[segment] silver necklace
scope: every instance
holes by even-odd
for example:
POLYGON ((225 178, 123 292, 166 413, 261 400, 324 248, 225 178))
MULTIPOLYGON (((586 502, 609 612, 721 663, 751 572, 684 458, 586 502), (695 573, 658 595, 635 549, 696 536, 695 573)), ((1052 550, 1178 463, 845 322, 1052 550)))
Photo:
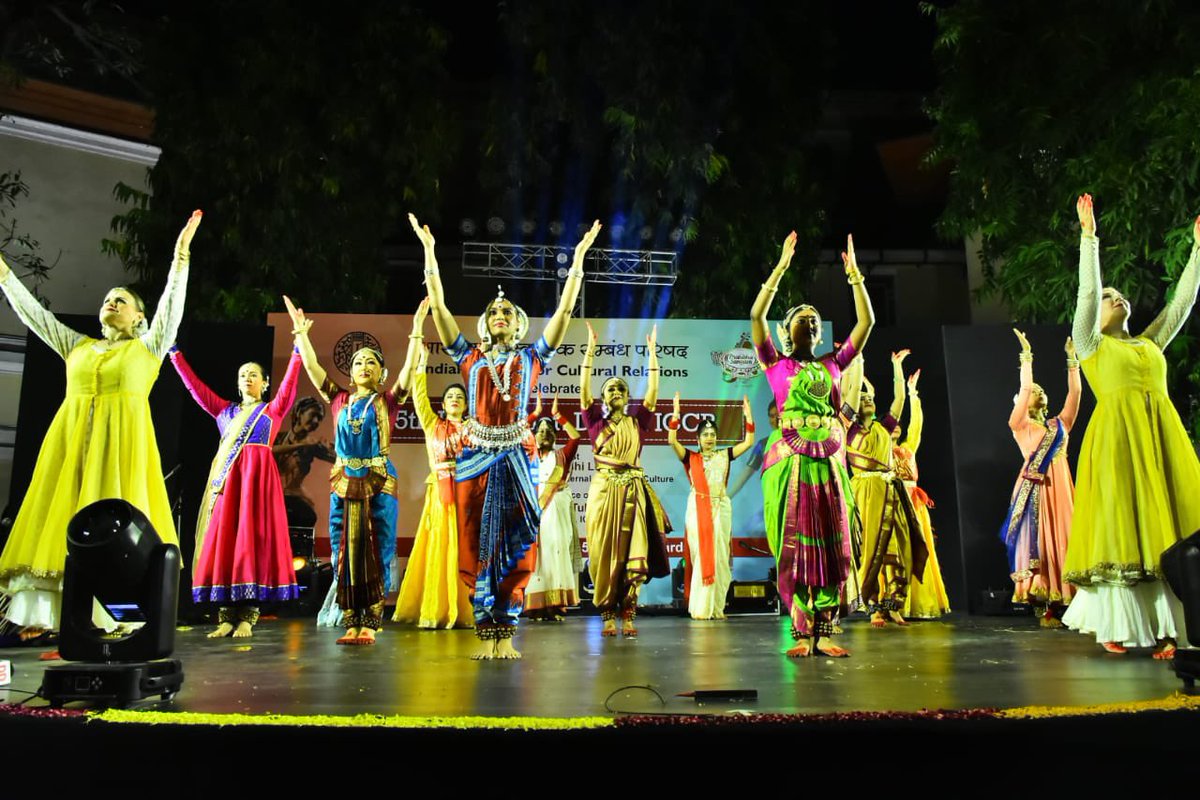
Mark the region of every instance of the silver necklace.
POLYGON ((512 400, 510 391, 512 374, 511 369, 515 358, 508 358, 504 366, 504 379, 501 381, 490 353, 486 353, 485 359, 494 385, 501 394, 504 401, 508 402, 512 400))

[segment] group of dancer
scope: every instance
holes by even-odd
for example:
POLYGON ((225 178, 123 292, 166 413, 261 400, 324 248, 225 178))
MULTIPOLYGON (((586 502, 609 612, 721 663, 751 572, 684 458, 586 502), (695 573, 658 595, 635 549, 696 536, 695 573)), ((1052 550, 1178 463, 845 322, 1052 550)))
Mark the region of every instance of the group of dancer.
MULTIPOLYGON (((196 528, 192 599, 217 606, 215 637, 252 635, 260 604, 297 598, 281 479, 271 447, 293 455, 316 422, 287 420, 302 368, 329 407, 335 423, 329 516, 339 645, 372 644, 382 624, 396 542, 397 474, 389 453, 397 413, 411 396, 425 438, 429 470, 424 505, 393 618, 425 628, 474 627, 478 659, 519 659, 512 642, 521 614, 555 621, 577 602, 582 553, 568 481, 581 435, 555 397, 545 417, 537 381, 563 341, 584 276, 583 262, 601 227, 595 222, 576 246, 558 306, 535 343, 525 344, 529 316, 500 291, 477 320, 477 344, 467 340, 447 306, 431 230, 409 217, 423 248, 426 295, 416 310, 404 363, 390 384, 384 354, 367 346, 352 354, 348 387, 339 386, 320 363, 308 337, 314 321, 286 297, 296 345, 273 399, 266 369, 251 361, 237 371, 238 399, 230 402, 204 383, 173 344, 183 312, 190 246, 202 215, 197 211, 180 234, 166 289, 151 321, 138 295, 121 286, 108 292, 100 311, 102 339, 77 334, 45 311, 0 259, 0 285, 20 319, 67 362, 67 395, 46 436, 29 489, 0 560, 0 615, 30 638, 58 628, 67 521, 92 500, 119 496, 143 510, 162 539, 177 545, 147 401, 163 358, 168 356, 193 398, 216 421, 220 435, 196 528), (429 395, 423 329, 428 317, 463 379, 443 391, 438 414, 429 395)), ((905 350, 892 354, 893 401, 881 419, 861 362, 875 319, 850 237, 842 259, 857 318, 847 338, 821 357, 821 314, 809 304, 790 308, 772 339, 767 313, 796 249, 792 232, 750 309, 751 337, 772 394, 776 429, 756 445, 749 401, 743 400, 742 438, 720 449, 717 420, 704 420, 693 451, 680 443, 680 395, 667 419, 668 439, 691 486, 685 522, 688 609, 695 619, 721 619, 730 582, 731 517, 730 462, 747 452, 761 473, 765 528, 793 638, 790 657, 849 655, 833 641, 843 612, 865 606, 875 628, 948 612, 930 518, 931 499, 917 486, 916 454, 924 427, 917 372, 904 376, 905 350), (906 437, 899 423, 907 403, 910 413, 906 437)), ((1182 326, 1200 288, 1200 245, 1196 246, 1169 305, 1140 337, 1128 334, 1129 302, 1101 284, 1091 197, 1080 197, 1080 285, 1073 337, 1066 342, 1069 395, 1060 415, 1048 419, 1046 393, 1033 381, 1031 348, 1021 332, 1021 385, 1009 423, 1025 460, 1002 531, 1019 602, 1035 603, 1046 626, 1063 624, 1093 635, 1110 652, 1157 645, 1156 657, 1171 657, 1182 621, 1179 603, 1163 585, 1161 552, 1200 526, 1200 465, 1166 391, 1164 349, 1182 326), (1085 434, 1076 493, 1064 454, 1079 404, 1081 366, 1099 401, 1085 434)), ((640 457, 660 394, 656 333, 647 336, 647 389, 638 403, 622 378, 608 378, 594 395, 591 373, 598 338, 590 325, 578 386, 581 415, 596 463, 584 514, 594 604, 603 618, 602 637, 636 637, 638 594, 647 580, 669 574, 666 540, 671 524, 644 472, 640 457)), ((97 605, 96 625, 115 625, 97 605)), ((304 410, 319 423, 322 406, 304 410)))

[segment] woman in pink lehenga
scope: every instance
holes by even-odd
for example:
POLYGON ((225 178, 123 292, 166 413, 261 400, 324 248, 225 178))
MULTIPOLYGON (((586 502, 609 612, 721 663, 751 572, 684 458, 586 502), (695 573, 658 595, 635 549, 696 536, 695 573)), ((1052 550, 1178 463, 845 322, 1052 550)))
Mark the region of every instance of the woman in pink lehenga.
POLYGON ((1045 391, 1033 381, 1031 348, 1024 334, 1014 329, 1021 344, 1020 388, 1008 424, 1026 461, 1014 487, 1010 507, 1000 534, 1007 548, 1011 575, 1015 588, 1012 602, 1033 604, 1043 627, 1061 627, 1060 617, 1075 591, 1071 585, 1063 582, 1063 568, 1074 507, 1074 486, 1067 458, 1068 435, 1078 413, 1081 386, 1078 361, 1072 340, 1068 338, 1065 345, 1068 375, 1068 395, 1058 416, 1047 420, 1048 401, 1045 391))

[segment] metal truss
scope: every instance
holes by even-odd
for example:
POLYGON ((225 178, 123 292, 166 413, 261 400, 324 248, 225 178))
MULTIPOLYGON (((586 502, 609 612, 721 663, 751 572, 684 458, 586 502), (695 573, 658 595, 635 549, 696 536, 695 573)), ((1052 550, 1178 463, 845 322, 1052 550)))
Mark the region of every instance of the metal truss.
MULTIPOLYGON (((470 277, 496 277, 520 280, 553 281, 560 283, 565 280, 573 255, 573 248, 558 246, 478 242, 465 242, 462 246, 462 266, 464 275, 470 277)), ((585 282, 655 286, 671 286, 677 279, 677 254, 672 251, 654 251, 592 248, 585 256, 585 282)))

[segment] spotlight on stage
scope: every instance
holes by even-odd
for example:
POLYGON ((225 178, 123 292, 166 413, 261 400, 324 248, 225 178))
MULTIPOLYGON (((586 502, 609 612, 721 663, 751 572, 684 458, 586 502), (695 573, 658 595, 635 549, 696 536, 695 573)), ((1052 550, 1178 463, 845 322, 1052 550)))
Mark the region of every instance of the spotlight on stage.
POLYGON ((77 513, 67 527, 68 551, 65 563, 59 651, 63 659, 82 663, 48 668, 44 674, 41 693, 54 707, 73 701, 86 701, 100 705, 124 705, 156 694, 169 701, 184 681, 181 661, 166 658, 173 651, 181 558, 177 546, 163 543, 145 516, 129 503, 113 498, 92 503, 77 513), (96 602, 108 609, 131 609, 142 625, 131 632, 108 633, 92 624, 96 602))
MULTIPOLYGON (((1194 646, 1200 646, 1200 530, 1169 548, 1162 554, 1161 563, 1163 572, 1169 586, 1182 602, 1184 613, 1187 641, 1194 646)), ((1196 680, 1200 677, 1200 649, 1178 649, 1173 661, 1174 671, 1183 682, 1187 693, 1194 693, 1196 680)))

